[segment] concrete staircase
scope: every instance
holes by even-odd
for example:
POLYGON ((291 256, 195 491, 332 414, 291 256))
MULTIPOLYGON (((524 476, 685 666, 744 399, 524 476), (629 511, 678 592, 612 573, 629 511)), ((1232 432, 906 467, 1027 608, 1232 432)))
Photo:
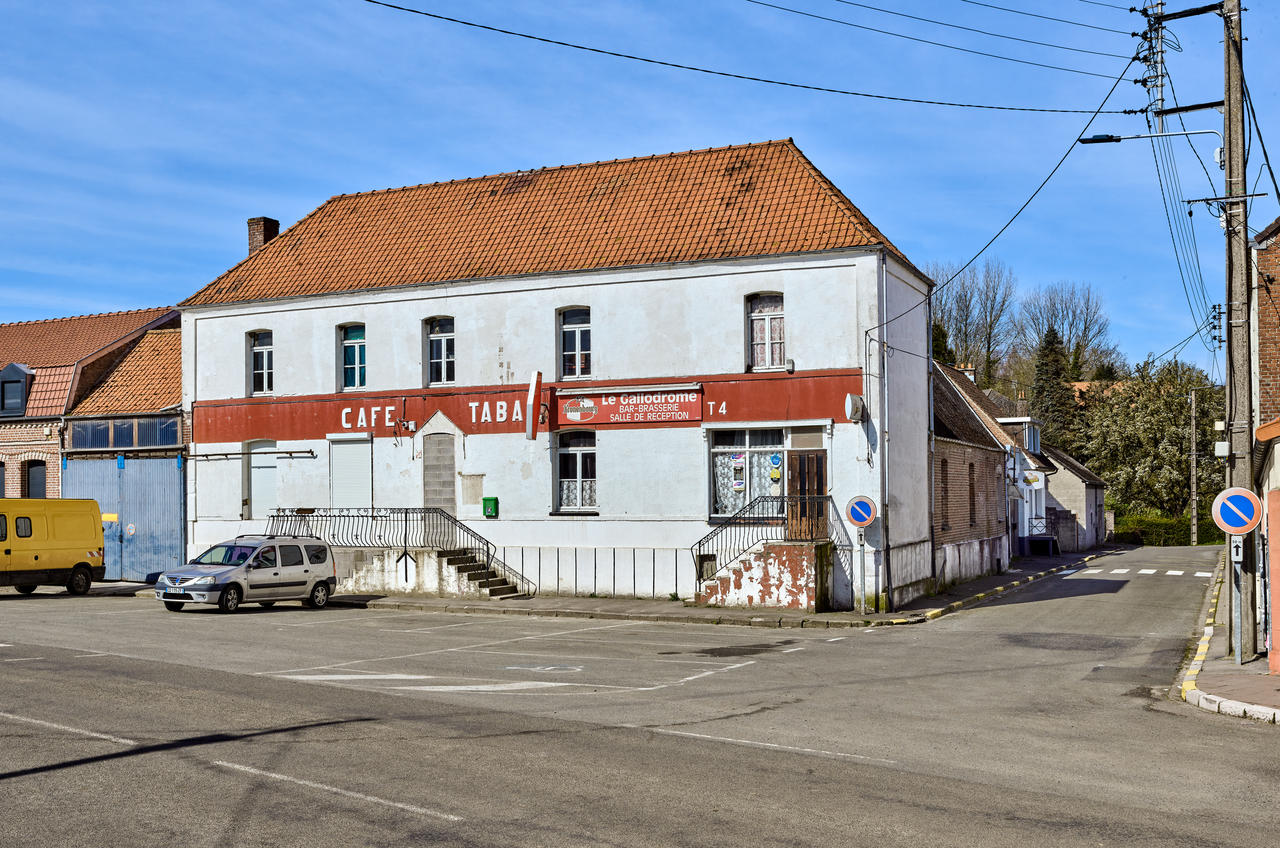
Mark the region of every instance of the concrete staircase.
POLYGON ((531 595, 520 592, 519 588, 481 561, 471 552, 464 549, 447 549, 438 551, 438 556, 443 563, 456 569, 460 581, 464 578, 480 590, 486 592, 490 598, 505 600, 528 599, 531 595))

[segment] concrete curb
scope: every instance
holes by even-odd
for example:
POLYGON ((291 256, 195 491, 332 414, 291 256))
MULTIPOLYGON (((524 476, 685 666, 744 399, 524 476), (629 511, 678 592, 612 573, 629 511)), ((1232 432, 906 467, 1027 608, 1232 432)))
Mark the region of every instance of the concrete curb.
POLYGON ((383 598, 366 601, 345 601, 339 596, 329 601, 332 606, 485 615, 513 615, 585 619, 624 620, 673 623, 745 626, 784 629, 845 629, 919 624, 999 596, 1061 571, 1079 567, 1103 554, 1099 553, 1012 581, 939 608, 890 619, 849 619, 773 616, 726 611, 723 615, 683 615, 675 613, 652 614, 596 610, 544 609, 501 606, 502 602, 468 603, 426 603, 404 598, 383 598))
POLYGON ((1216 612, 1222 587, 1225 580, 1225 553, 1217 567, 1214 587, 1201 636, 1197 643, 1195 654, 1185 673, 1178 689, 1181 700, 1201 709, 1223 715, 1244 718, 1266 724, 1280 724, 1280 710, 1266 706, 1250 704, 1220 697, 1200 690, 1196 684, 1198 675, 1202 669, 1215 628, 1216 612))

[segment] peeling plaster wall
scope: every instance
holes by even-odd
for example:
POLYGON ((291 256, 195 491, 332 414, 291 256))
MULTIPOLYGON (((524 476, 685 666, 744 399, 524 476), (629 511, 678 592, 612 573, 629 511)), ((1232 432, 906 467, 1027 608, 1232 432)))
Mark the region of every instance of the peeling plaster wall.
POLYGON ((696 597, 699 603, 721 606, 739 606, 794 609, 816 612, 826 609, 829 594, 831 561, 829 546, 809 543, 770 542, 751 552, 722 573, 703 582, 696 597))

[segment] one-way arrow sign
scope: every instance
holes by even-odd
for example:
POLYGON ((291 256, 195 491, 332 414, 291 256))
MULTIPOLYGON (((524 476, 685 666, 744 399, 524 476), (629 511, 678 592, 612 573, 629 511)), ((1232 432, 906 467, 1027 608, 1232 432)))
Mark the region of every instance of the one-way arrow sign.
POLYGON ((1244 536, 1234 535, 1230 537, 1230 545, 1231 559, 1233 563, 1242 563, 1244 559, 1244 536))

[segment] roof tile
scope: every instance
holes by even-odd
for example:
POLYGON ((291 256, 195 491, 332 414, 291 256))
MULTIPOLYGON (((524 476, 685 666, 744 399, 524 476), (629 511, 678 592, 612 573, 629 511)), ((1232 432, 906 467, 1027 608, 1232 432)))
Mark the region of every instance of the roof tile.
POLYGON ((148 331, 134 347, 101 383, 70 412, 76 416, 94 416, 124 414, 146 414, 174 408, 181 404, 181 329, 167 329, 148 331))
POLYGON ((543 169, 334 197, 181 304, 193 306, 459 280, 862 247, 882 246, 907 261, 873 224, 789 140, 543 169))
POLYGON ((35 368, 71 365, 171 311, 172 306, 137 310, 4 324, 0 324, 0 367, 16 361, 35 368))

